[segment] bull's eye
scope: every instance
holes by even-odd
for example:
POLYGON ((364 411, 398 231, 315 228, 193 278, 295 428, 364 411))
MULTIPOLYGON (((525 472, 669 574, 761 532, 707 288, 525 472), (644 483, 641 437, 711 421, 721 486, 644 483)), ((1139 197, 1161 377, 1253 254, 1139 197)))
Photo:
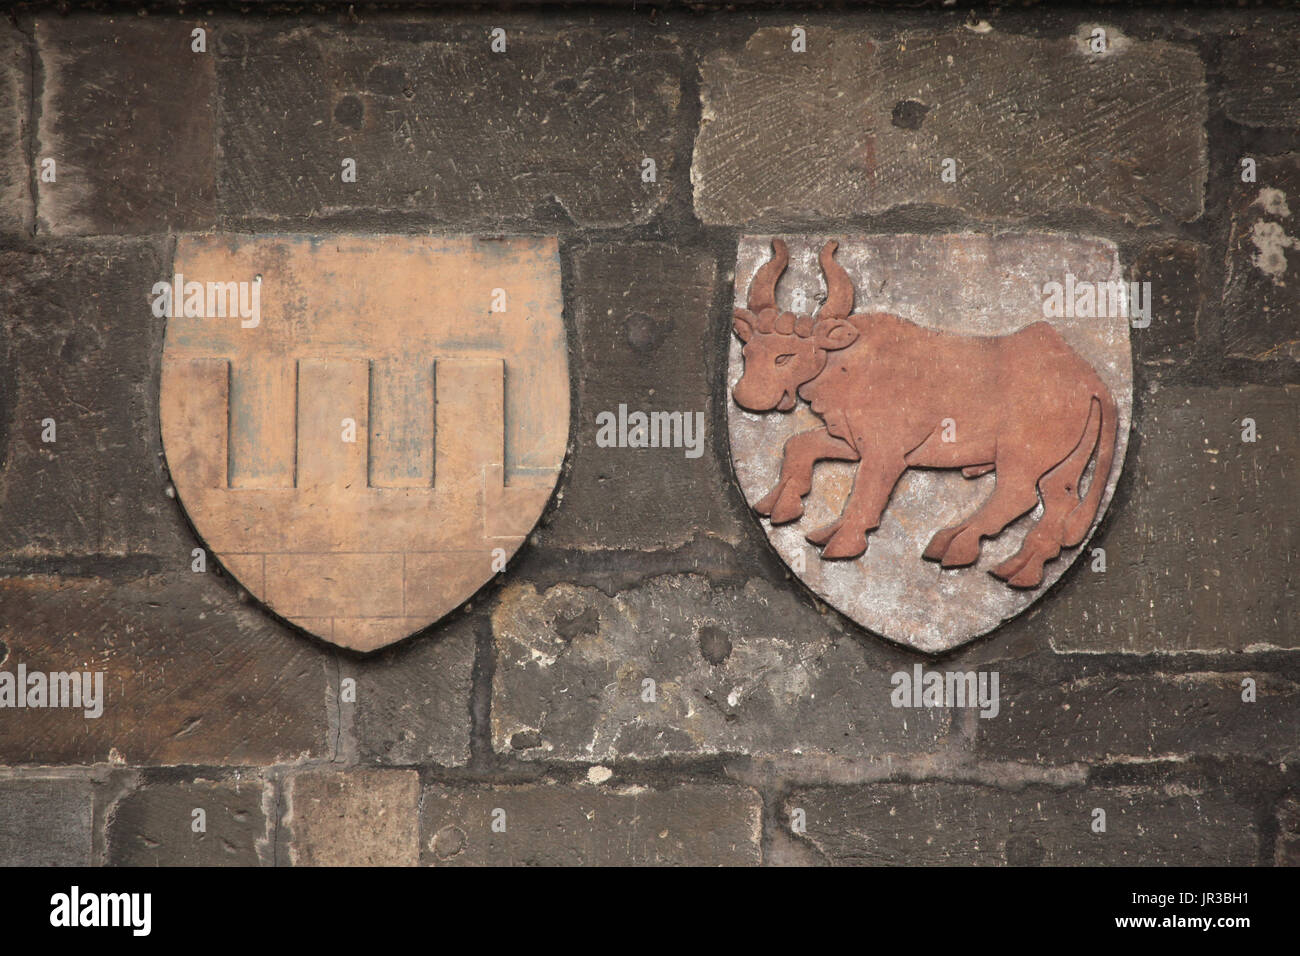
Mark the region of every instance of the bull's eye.
POLYGON ((787 353, 776 356, 775 363, 778 366, 783 366, 796 356, 794 353, 787 353))

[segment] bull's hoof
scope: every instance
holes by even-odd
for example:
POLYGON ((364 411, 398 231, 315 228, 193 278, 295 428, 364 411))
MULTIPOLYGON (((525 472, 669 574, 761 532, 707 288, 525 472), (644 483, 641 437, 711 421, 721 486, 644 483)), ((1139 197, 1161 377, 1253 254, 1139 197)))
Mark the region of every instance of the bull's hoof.
POLYGON ((801 499, 795 495, 787 495, 778 499, 775 505, 771 510, 769 515, 771 523, 775 525, 787 523, 798 519, 803 515, 804 510, 801 499))
POLYGON ((942 567, 949 568, 969 566, 979 558, 980 552, 980 536, 971 529, 966 529, 957 534, 950 543, 943 553, 941 561, 942 567))
POLYGON ((1005 581, 1010 580, 1015 573, 1020 570, 1025 561, 1018 555, 1014 555, 995 567, 989 568, 988 572, 996 578, 1000 578, 1005 581))
POLYGON ((936 533, 927 546, 923 553, 923 558, 934 561, 938 561, 942 559, 952 540, 961 531, 961 526, 956 526, 944 529, 936 533))
POLYGON ((1043 579, 1043 567, 1041 563, 1036 561, 1030 561, 1025 567, 1007 581, 1010 586, 1018 588, 1032 589, 1038 587, 1043 579))
POLYGON ((867 541, 865 533, 856 533, 849 529, 842 529, 835 533, 827 543, 822 552, 822 558, 835 560, 856 558, 864 554, 867 549, 867 541))
POLYGON ((753 509, 762 516, 770 516, 780 497, 783 486, 779 485, 753 505, 753 509))
POLYGON ((1029 562, 1029 556, 1021 551, 991 569, 989 573, 1009 583, 1029 562))
POLYGON ((811 543, 820 547, 827 544, 838 531, 843 523, 841 519, 819 529, 809 532, 805 535, 805 539, 811 543))

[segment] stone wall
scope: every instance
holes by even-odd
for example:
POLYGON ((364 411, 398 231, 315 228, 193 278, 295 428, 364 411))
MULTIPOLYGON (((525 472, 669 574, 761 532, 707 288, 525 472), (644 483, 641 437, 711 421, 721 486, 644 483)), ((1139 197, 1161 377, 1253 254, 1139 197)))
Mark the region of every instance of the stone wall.
POLYGON ((1300 350, 1300 16, 1271 10, 1004 12, 984 20, 965 11, 543 8, 499 13, 441 8, 263 17, 256 12, 67 15, 38 5, 0 24, 0 670, 105 672, 104 714, 0 708, 0 862, 83 864, 867 863, 1292 865, 1300 861, 1300 645, 1295 589, 1300 350), (217 564, 191 571, 197 536, 170 490, 157 413, 163 325, 147 305, 180 233, 558 235, 573 387, 569 451, 557 491, 534 533, 504 573, 440 624, 370 657, 332 649, 265 613, 217 564), (734 481, 727 446, 725 374, 738 237, 782 233, 838 234, 1058 232, 1113 241, 1131 278, 1153 283, 1153 322, 1133 331, 1134 427, 1116 495, 1090 547, 1105 548, 1105 572, 1085 557, 1021 617, 936 660, 873 636, 812 597, 774 553, 734 481), (598 447, 595 416, 620 405, 705 412, 705 452, 598 447), (892 707, 890 675, 915 666, 999 673, 1000 712, 892 707), (357 159, 357 182, 341 181, 340 158, 357 159), (505 29, 506 51, 489 50, 493 28, 505 29), (43 420, 57 421, 57 442, 42 442, 43 420))

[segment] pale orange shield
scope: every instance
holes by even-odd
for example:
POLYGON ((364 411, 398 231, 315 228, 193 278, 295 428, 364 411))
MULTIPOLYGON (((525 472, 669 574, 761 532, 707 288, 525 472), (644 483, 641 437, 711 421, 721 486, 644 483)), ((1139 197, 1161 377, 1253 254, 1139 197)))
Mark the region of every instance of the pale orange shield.
POLYGON ((207 546, 250 592, 282 617, 333 644, 364 651, 381 648, 427 626, 463 602, 503 567, 536 523, 554 488, 568 441, 569 387, 557 243, 551 238, 488 240, 438 237, 272 237, 198 236, 178 240, 161 378, 161 428, 168 466, 181 503, 207 546))

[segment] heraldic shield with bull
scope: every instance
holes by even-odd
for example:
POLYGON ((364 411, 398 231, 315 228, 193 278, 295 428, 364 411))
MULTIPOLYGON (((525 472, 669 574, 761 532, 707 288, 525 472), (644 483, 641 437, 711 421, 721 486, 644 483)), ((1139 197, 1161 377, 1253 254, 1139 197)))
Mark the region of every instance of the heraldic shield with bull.
POLYGON ((894 641, 934 654, 969 641, 1025 609, 1063 573, 1097 526, 1112 495, 1127 444, 1132 388, 1128 311, 1115 247, 1103 241, 938 235, 873 237, 840 241, 814 237, 746 238, 740 244, 729 368, 729 432, 736 477, 776 550, 814 592, 866 627, 894 641))
POLYGON ((569 386, 557 242, 553 239, 485 240, 435 237, 197 237, 178 240, 162 367, 160 428, 176 494, 202 540, 244 588, 278 615, 328 642, 362 651, 375 650, 420 630, 458 606, 503 567, 534 526, 554 489, 568 439, 569 386), (245 281, 254 284, 236 314, 207 314, 213 286, 230 285, 235 296, 245 281))

